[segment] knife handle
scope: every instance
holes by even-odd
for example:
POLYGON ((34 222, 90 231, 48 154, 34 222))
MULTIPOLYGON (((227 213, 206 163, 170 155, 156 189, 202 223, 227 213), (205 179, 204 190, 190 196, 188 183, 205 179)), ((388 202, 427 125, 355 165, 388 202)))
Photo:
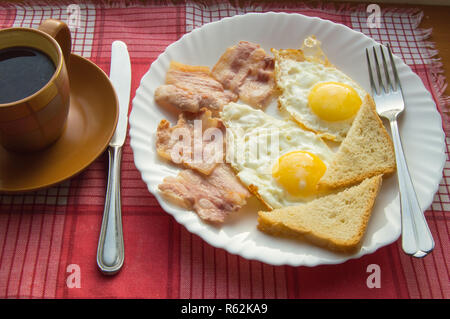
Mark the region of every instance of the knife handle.
POLYGON ((120 174, 120 169, 122 150, 121 146, 111 146, 108 148, 109 160, 108 181, 103 218, 99 240, 97 254, 97 264, 100 270, 105 274, 112 275, 118 272, 122 267, 124 260, 124 248, 122 224, 121 209, 120 174))

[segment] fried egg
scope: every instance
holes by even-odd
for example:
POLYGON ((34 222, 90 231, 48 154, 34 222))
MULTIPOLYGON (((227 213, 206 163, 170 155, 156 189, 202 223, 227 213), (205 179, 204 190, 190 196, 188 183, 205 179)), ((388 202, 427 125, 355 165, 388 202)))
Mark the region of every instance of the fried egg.
MULTIPOLYGON (((359 85, 348 76, 329 63, 327 59, 322 59, 307 56, 302 50, 298 50, 303 58, 298 58, 294 59, 288 56, 280 54, 276 55, 276 77, 277 85, 281 92, 279 99, 279 105, 281 109, 286 111, 296 122, 328 139, 339 142, 344 139, 361 105, 366 93, 359 85)), ((318 46, 319 42, 315 40, 314 45, 318 46)))
POLYGON ((227 129, 227 160, 236 172, 241 182, 245 185, 270 208, 277 208, 304 202, 316 197, 321 193, 317 186, 318 181, 323 175, 333 156, 333 152, 322 139, 312 132, 299 127, 297 123, 289 119, 279 119, 244 104, 230 103, 224 107, 221 113, 221 117, 227 129))

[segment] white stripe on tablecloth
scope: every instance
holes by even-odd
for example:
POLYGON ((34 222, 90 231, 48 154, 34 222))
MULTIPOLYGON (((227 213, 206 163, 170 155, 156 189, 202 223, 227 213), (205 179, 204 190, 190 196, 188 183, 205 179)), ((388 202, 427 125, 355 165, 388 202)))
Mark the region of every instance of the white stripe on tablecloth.
POLYGON ((410 12, 400 12, 382 11, 379 24, 369 28, 368 21, 368 15, 365 11, 353 12, 351 18, 351 27, 355 30, 363 33, 380 43, 390 43, 394 54, 400 56, 406 64, 418 64, 420 65, 430 63, 432 56, 438 53, 431 49, 428 43, 424 41, 431 33, 431 29, 419 29, 418 26, 423 16, 422 12, 414 14, 410 12))
POLYGON ((45 19, 52 18, 66 22, 69 26, 71 30, 72 40, 72 52, 76 54, 81 55, 88 58, 91 57, 93 37, 94 31, 96 14, 95 13, 95 6, 92 4, 87 4, 77 3, 75 7, 70 7, 66 5, 58 5, 36 6, 37 7, 16 5, 16 18, 13 24, 14 27, 28 27, 37 28, 45 19), (73 19, 74 16, 79 8, 80 19, 73 19), (79 21, 79 23, 73 23, 73 21, 79 21), (71 10, 71 8, 76 10, 71 10))
POLYGON ((210 5, 206 8, 191 2, 186 3, 186 32, 189 32, 196 28, 201 26, 207 23, 217 21, 225 17, 244 14, 251 12, 262 12, 262 8, 257 6, 246 8, 242 8, 234 7, 227 3, 223 3, 210 5))

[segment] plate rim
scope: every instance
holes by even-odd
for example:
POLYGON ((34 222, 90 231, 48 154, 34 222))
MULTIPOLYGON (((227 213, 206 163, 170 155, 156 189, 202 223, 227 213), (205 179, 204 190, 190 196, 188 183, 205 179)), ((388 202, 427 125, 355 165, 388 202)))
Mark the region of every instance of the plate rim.
MULTIPOLYGON (((324 260, 317 257, 311 262, 307 262, 303 256, 287 256, 282 260, 277 262, 272 259, 265 256, 243 256, 242 251, 231 251, 226 242, 213 242, 211 237, 203 234, 200 228, 194 229, 187 223, 183 223, 179 215, 171 212, 170 204, 166 202, 158 192, 154 192, 144 178, 144 171, 136 161, 135 151, 137 147, 134 142, 133 135, 135 128, 133 107, 129 117, 130 125, 130 145, 132 149, 134 162, 139 172, 141 177, 150 193, 157 199, 158 203, 164 211, 174 217, 176 221, 187 229, 190 233, 198 235, 201 239, 214 247, 223 249, 232 254, 237 255, 249 260, 253 260, 276 266, 285 265, 314 267, 320 265, 337 264, 341 264, 349 260, 356 259, 375 252, 379 249, 389 245, 398 240, 401 234, 401 227, 398 227, 392 239, 384 242, 364 251, 361 249, 355 254, 342 256, 337 260, 324 260)), ((248 16, 272 16, 274 15, 287 17, 292 16, 298 16, 304 19, 316 20, 326 24, 331 27, 338 27, 350 32, 355 36, 362 37, 374 44, 381 44, 363 33, 352 29, 346 25, 317 17, 312 17, 298 13, 276 12, 270 11, 261 13, 257 12, 246 13, 224 18, 219 20, 210 22, 194 29, 166 47, 150 65, 148 70, 142 77, 132 102, 135 106, 135 101, 141 90, 144 82, 149 75, 153 65, 157 61, 167 55, 167 51, 174 47, 183 40, 183 42, 197 32, 201 32, 202 28, 215 24, 227 23, 227 21, 235 19, 243 19, 248 16)), ((439 170, 441 176, 446 161, 445 152, 445 134, 442 127, 442 117, 438 110, 431 94, 425 87, 422 80, 409 66, 404 63, 402 59, 394 55, 394 59, 403 64, 407 67, 416 80, 420 81, 422 87, 427 99, 434 105, 436 114, 440 119, 441 124, 440 129, 441 136, 440 141, 442 158, 439 170)), ((426 209, 432 204, 434 196, 439 189, 439 181, 432 190, 433 195, 429 201, 425 203, 426 209)))

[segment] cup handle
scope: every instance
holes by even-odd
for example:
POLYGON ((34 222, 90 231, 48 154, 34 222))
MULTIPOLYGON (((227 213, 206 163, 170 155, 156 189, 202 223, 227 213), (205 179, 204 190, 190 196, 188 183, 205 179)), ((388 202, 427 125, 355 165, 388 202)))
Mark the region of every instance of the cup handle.
POLYGON ((58 43, 62 50, 66 66, 68 66, 70 61, 71 45, 71 35, 70 30, 67 24, 62 21, 54 19, 46 19, 38 28, 38 30, 42 31, 48 34, 54 38, 58 43))

